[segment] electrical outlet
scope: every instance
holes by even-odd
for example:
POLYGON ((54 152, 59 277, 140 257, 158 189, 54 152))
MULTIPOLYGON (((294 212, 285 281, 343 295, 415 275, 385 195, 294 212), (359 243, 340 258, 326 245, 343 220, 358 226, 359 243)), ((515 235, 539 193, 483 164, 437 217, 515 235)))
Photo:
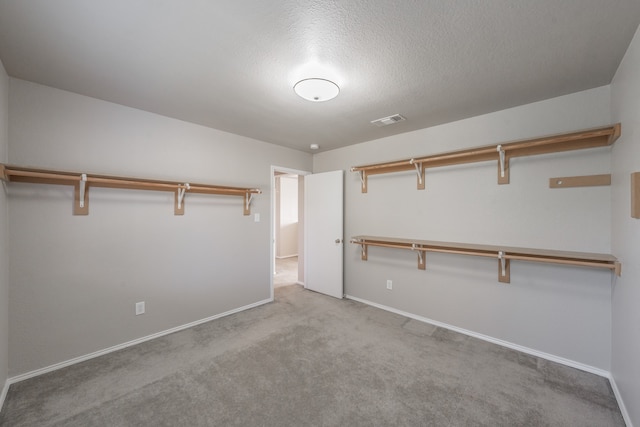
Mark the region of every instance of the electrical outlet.
POLYGON ((254 216, 254 222, 260 222, 260 215, 259 213, 255 213, 254 216))
POLYGON ((140 315, 145 313, 145 302, 143 301, 141 302, 137 302, 135 305, 135 313, 136 315, 140 315))
POLYGON ((392 280, 387 280, 386 286, 388 290, 392 290, 392 280))

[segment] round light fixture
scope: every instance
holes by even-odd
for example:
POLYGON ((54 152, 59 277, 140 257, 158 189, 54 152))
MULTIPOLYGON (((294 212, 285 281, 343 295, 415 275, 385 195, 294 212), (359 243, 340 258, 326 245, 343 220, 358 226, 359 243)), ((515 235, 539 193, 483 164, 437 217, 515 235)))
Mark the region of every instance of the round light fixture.
POLYGON ((319 149, 319 145, 314 143, 312 144, 310 144, 310 149, 315 150, 319 149))
POLYGON ((304 79, 298 82, 294 85, 294 90, 300 97, 313 102, 320 102, 327 101, 336 97, 341 89, 333 82, 325 79, 317 78, 307 78, 309 79, 304 79))

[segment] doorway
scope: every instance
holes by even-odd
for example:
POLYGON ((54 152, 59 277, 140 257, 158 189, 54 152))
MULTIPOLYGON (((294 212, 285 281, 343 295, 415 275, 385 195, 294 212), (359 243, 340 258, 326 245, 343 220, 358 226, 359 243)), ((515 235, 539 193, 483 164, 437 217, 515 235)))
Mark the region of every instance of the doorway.
POLYGON ((296 284, 304 285, 304 176, 310 172, 272 166, 272 225, 271 294, 272 299, 274 288, 296 284))

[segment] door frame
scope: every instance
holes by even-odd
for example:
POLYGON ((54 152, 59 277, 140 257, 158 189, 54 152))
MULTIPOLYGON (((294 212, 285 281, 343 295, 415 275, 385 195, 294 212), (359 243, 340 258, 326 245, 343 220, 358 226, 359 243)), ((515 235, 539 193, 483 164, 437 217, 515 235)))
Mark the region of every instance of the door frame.
MULTIPOLYGON (((275 232, 276 198, 276 182, 275 177, 276 172, 279 172, 301 176, 311 175, 312 171, 306 171, 272 165, 271 164, 270 185, 271 190, 270 205, 270 235, 269 248, 270 257, 269 261, 270 279, 270 300, 274 300, 274 285, 273 280, 275 272, 274 269, 275 261, 275 232)), ((302 252, 304 258, 304 243, 299 249, 299 253, 302 252)), ((303 233, 303 242, 305 241, 304 228, 303 226, 300 231, 303 233)), ((299 199, 298 201, 299 205, 304 205, 304 201, 299 199)), ((298 258, 300 261, 300 256, 298 258)))

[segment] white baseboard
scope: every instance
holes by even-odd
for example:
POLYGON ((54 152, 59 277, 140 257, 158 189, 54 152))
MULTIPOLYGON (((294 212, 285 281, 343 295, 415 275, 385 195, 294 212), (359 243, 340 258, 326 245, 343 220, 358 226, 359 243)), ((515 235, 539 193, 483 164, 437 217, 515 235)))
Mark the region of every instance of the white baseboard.
POLYGON ((157 338, 192 327, 223 317, 253 308, 274 301, 270 298, 225 312, 186 324, 130 341, 88 354, 39 369, 15 376, 8 379, 2 396, 3 400, 9 385, 31 378, 91 359, 157 338))
POLYGON ((451 330, 476 338, 502 346, 528 354, 594 374, 610 379, 611 377, 610 372, 605 370, 568 359, 526 347, 506 341, 437 321, 373 302, 349 295, 345 295, 346 298, 366 304, 387 311, 440 327, 451 330))
POLYGON ((305 287, 305 285, 303 281, 296 281, 295 283, 304 287, 305 287))
POLYGON ((5 400, 8 392, 9 387, 11 384, 8 379, 5 382, 4 386, 0 395, 0 411, 1 411, 4 405, 5 400))
POLYGON ((613 374, 609 374, 609 380, 615 396, 619 407, 624 419, 625 423, 627 427, 634 427, 632 422, 629 414, 624 403, 624 401, 615 381, 613 374))
POLYGON ((289 258, 298 257, 298 256, 297 252, 296 254, 281 256, 276 256, 276 259, 285 259, 289 258))

